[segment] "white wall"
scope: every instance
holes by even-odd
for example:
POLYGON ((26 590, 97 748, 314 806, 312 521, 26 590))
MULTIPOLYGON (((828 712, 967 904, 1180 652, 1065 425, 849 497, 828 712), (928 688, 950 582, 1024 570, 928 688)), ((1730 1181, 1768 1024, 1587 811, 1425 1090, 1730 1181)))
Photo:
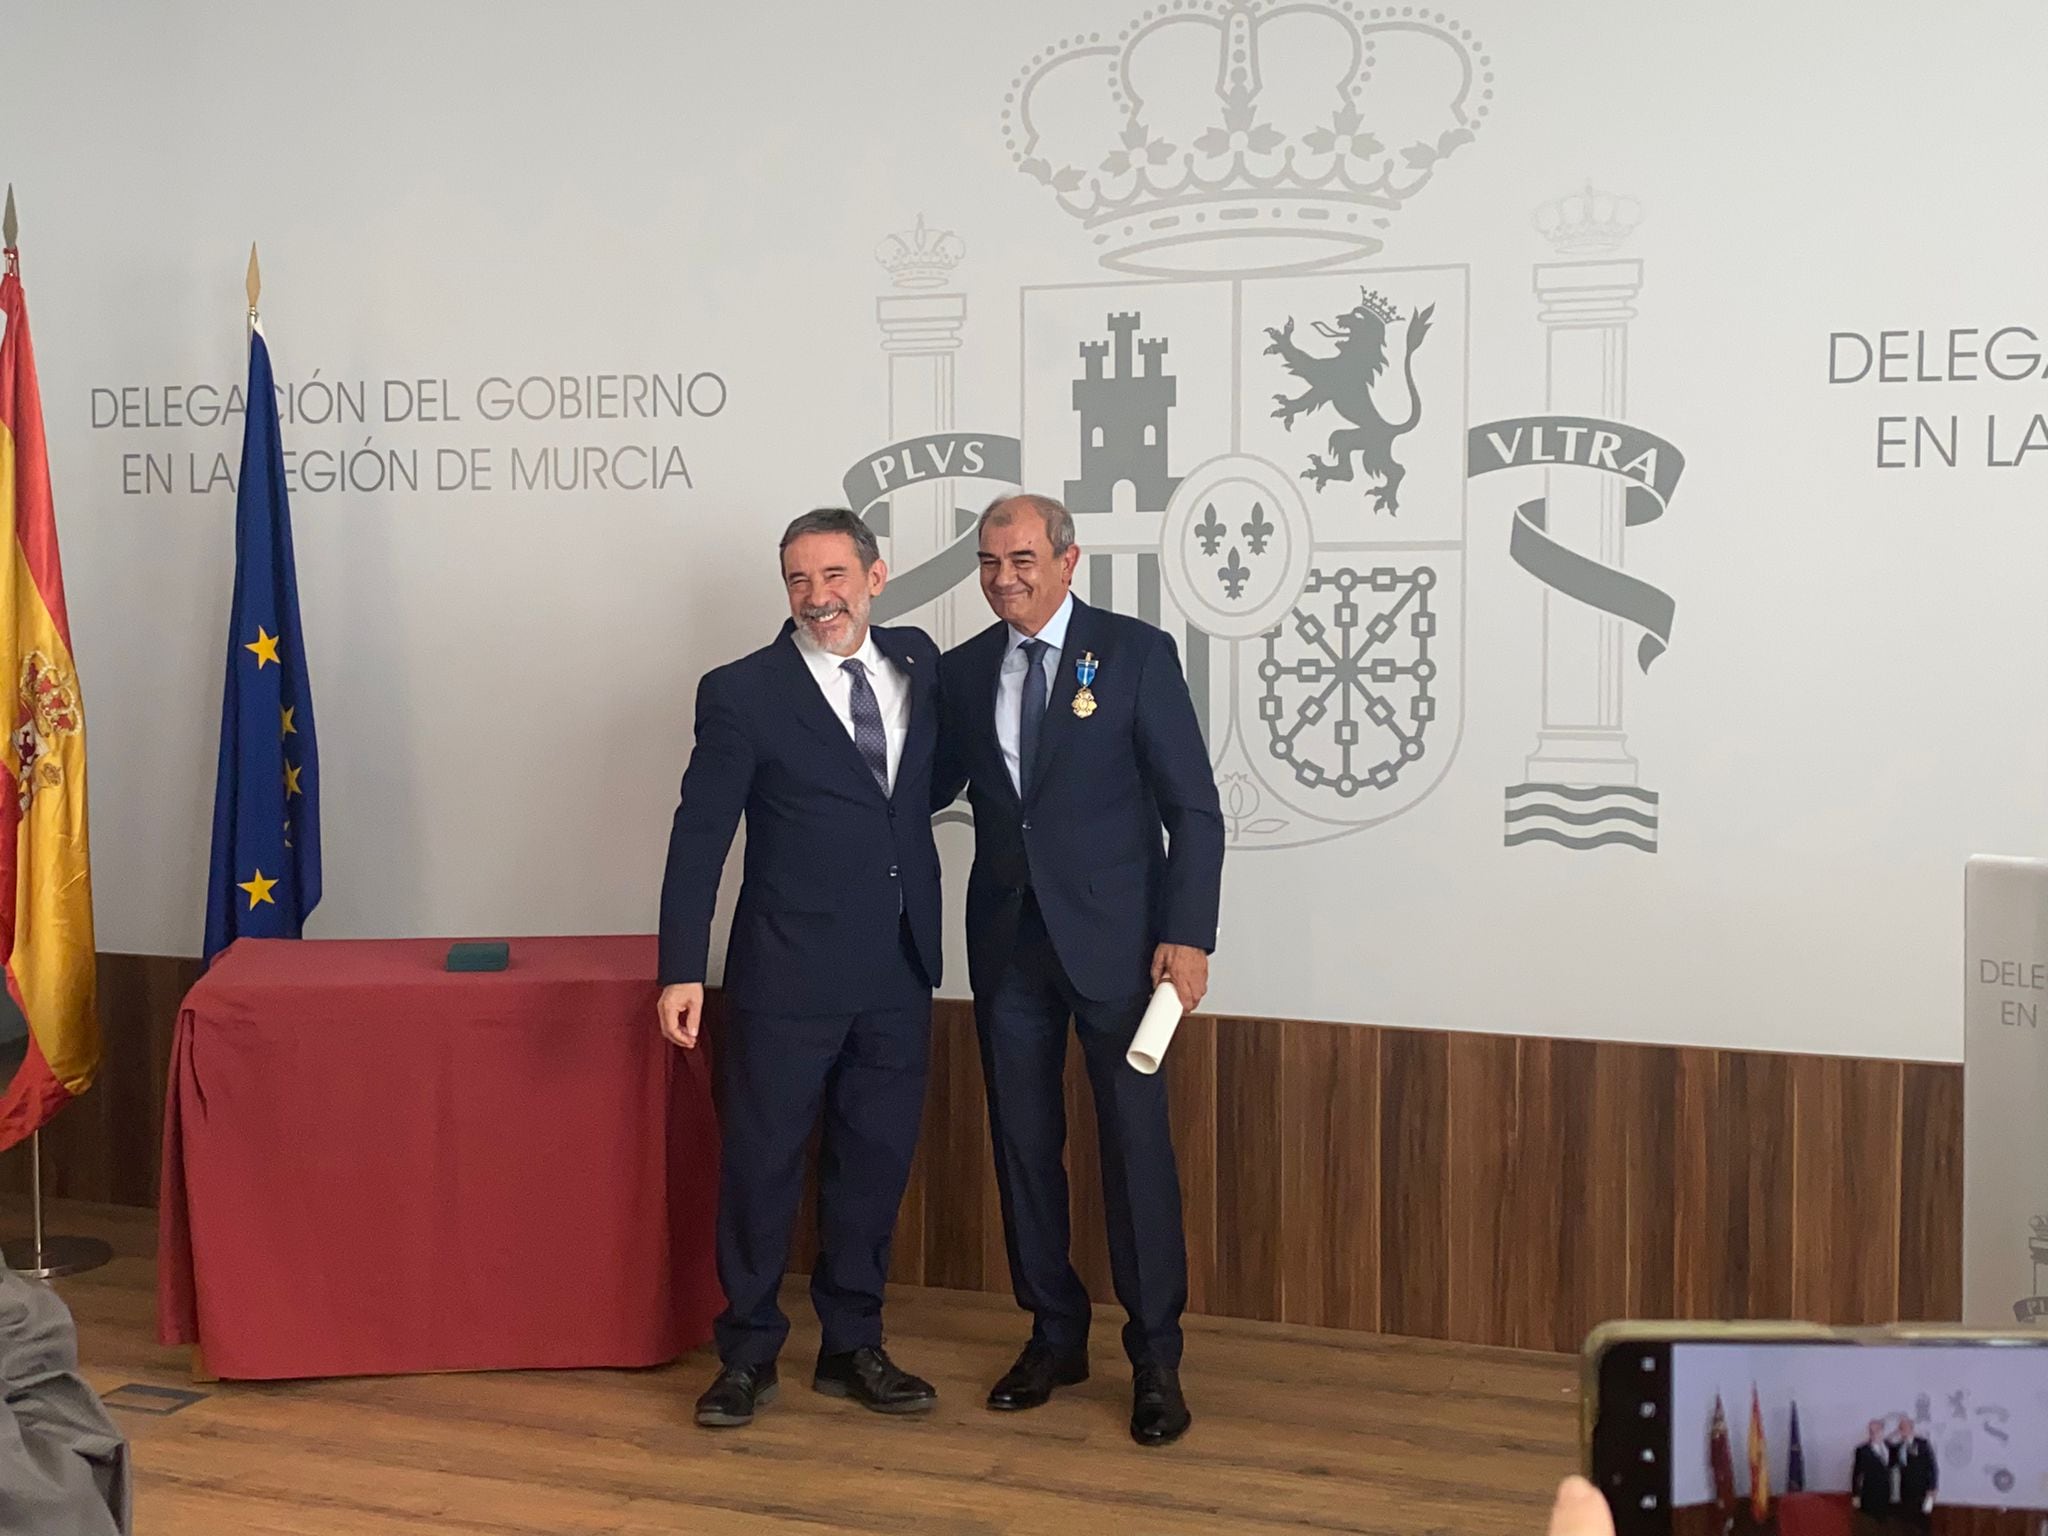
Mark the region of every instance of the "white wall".
MULTIPOLYGON (((6 4, 0 172, 16 185, 76 642, 88 700, 100 941, 110 949, 190 953, 199 942, 230 559, 229 494, 123 494, 127 455, 236 453, 235 428, 94 428, 94 390, 239 381, 244 257, 262 241, 265 323, 282 380, 364 383, 371 421, 285 427, 294 451, 487 449, 498 466, 494 493, 300 491, 293 504, 326 791, 326 935, 647 929, 698 673, 774 632, 773 535, 892 436, 875 244, 923 215, 966 245, 943 290, 966 295, 948 409, 958 428, 1023 438, 1027 474, 1064 477, 1078 437, 1063 394, 1094 311, 1127 303, 1170 332, 1183 403, 1174 473, 1235 447, 1305 497, 1317 561, 1439 570, 1438 716, 1423 759, 1390 791, 1305 793, 1274 769, 1253 641, 1214 648, 1219 770, 1238 810, 1212 1002, 1229 1012, 1951 1059, 1963 857, 2043 844, 2043 453, 2010 470, 1984 467, 1987 414, 2009 458, 2043 393, 2035 383, 1828 384, 1831 331, 2048 325, 2038 278, 2039 213, 2024 196, 2048 13, 2031 5, 1462 4, 1475 134, 1396 212, 1337 198, 1327 227, 1385 228, 1339 280, 1249 277, 1249 247, 1187 246, 1182 278, 1049 302, 1024 290, 1133 281, 1047 188, 1015 167, 1001 112, 1040 52, 1095 33, 1114 51, 1141 3, 655 4, 6 4), (1640 261, 1613 417, 1661 435, 1688 459, 1668 514, 1627 532, 1623 568, 1676 601, 1671 649, 1644 674, 1631 625, 1601 641, 1507 553, 1514 506, 1546 490, 1537 468, 1461 480, 1462 428, 1572 406, 1596 363, 1554 356, 1536 310, 1539 265, 1640 261), (1433 295, 1439 329, 1416 358, 1425 422, 1396 449, 1412 469, 1398 518, 1298 478, 1331 415, 1276 433, 1262 325, 1293 313, 1305 344, 1363 282, 1407 312, 1433 295), (1545 649, 1573 687, 1617 706, 1638 784, 1659 796, 1657 851, 1504 845, 1504 790, 1525 780, 1544 716, 1545 649), (630 371, 722 377, 730 404, 712 420, 482 422, 476 408, 487 377, 630 371), (684 454, 693 488, 548 494, 509 489, 512 450, 629 443, 684 454), (1588 181, 1640 200, 1642 221, 1612 250, 1557 250, 1536 210, 1588 181), (1878 415, 1960 415, 1960 467, 1877 470, 1878 415), (382 380, 445 377, 463 422, 378 421, 382 380)), ((1377 34, 1374 72, 1346 99, 1319 62, 1351 53, 1263 30, 1256 115, 1298 154, 1349 98, 1390 157, 1452 125, 1460 54, 1411 32, 1377 34)), ((1155 48, 1131 77, 1177 159, 1222 120, 1213 43, 1155 48)), ((1092 187, 1121 143, 1106 54, 1035 96, 1033 120, 1092 187)), ((1559 511, 1599 504, 1603 476, 1562 470, 1550 488, 1559 511)), ((982 622, 971 590, 918 619, 964 635, 982 622)), ((957 913, 965 832, 945 831, 957 913)))
POLYGON ((1773 1492, 1786 1488, 1791 1404, 1797 1402, 1808 1490, 1847 1491, 1855 1448, 1866 1440, 1869 1420, 1908 1414, 1936 1451, 1942 1502, 2000 1507, 2048 1507, 2048 1360, 2040 1347, 2003 1348, 1932 1346, 1757 1347, 1704 1345, 1677 1348, 1673 1360, 1672 1464, 1674 1506, 1712 1501, 1710 1431, 1715 1395, 1724 1402, 1739 1491, 1749 1489, 1748 1439, 1752 1385, 1761 1399, 1773 1492), (2000 1468, 2011 1474, 2010 1487, 2002 1493, 1993 1479, 2000 1468))

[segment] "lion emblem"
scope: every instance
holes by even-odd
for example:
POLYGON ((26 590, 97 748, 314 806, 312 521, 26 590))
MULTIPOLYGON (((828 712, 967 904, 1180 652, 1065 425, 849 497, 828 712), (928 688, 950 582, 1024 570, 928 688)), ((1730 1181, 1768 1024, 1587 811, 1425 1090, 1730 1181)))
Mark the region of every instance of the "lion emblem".
POLYGON ((1335 343, 1334 355, 1320 358, 1300 348, 1293 340, 1295 321, 1290 315, 1282 328, 1267 328, 1266 355, 1278 355, 1290 373, 1308 387, 1298 397, 1277 393, 1274 414, 1290 432, 1295 418, 1329 404, 1353 425, 1330 434, 1327 460, 1313 452, 1302 478, 1312 480, 1318 492, 1331 482, 1354 480, 1353 456, 1363 476, 1380 482, 1368 489, 1376 510, 1397 514, 1398 489, 1406 469, 1393 458, 1394 440, 1418 426, 1423 406, 1413 373, 1413 357, 1429 331, 1434 305, 1419 310, 1408 322, 1403 370, 1411 404, 1406 420, 1391 424, 1381 415, 1372 398, 1372 388, 1387 366, 1387 331, 1398 318, 1396 308, 1376 292, 1362 289, 1361 303, 1332 322, 1314 321, 1314 330, 1335 343))

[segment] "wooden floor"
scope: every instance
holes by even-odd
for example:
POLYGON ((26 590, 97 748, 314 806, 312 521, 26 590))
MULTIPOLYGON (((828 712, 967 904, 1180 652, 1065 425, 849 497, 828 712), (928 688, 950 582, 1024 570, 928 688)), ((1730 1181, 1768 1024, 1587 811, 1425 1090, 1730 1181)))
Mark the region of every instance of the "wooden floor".
MULTIPOLYGON (((980 1400, 1023 1336, 1019 1315, 1005 1298, 905 1287, 891 1294, 891 1352, 940 1387, 941 1407, 924 1422, 885 1419, 807 1390, 816 1326, 795 1286, 782 1397, 747 1431, 698 1431, 688 1413, 712 1366, 702 1352, 665 1369, 371 1379, 194 1388, 184 1353, 154 1343, 153 1214, 96 1206, 59 1206, 54 1229, 107 1237, 121 1255, 108 1267, 58 1284, 78 1320, 86 1376, 114 1404, 127 1384, 205 1391, 202 1399, 167 1415, 116 1408, 138 1462, 137 1530, 152 1536, 451 1536, 643 1536, 680 1532, 1158 1533, 1355 1532, 1539 1533, 1555 1481, 1574 1459, 1576 1371, 1568 1358, 1239 1321, 1190 1320, 1185 1381, 1197 1418, 1189 1437, 1168 1451, 1141 1451, 1127 1438, 1128 1376, 1113 1353, 1118 1319, 1102 1310, 1094 1381, 1025 1416, 991 1416, 980 1400)), ((0 1201, 0 1235, 23 1230, 20 1203, 0 1201)))

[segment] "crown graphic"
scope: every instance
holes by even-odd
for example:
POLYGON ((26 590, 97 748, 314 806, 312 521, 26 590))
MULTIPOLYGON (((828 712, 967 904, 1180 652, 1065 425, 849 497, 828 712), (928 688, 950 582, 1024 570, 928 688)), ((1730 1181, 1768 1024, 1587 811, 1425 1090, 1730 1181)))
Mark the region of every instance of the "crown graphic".
POLYGON ((1396 306, 1375 290, 1362 290, 1361 306, 1384 324, 1392 324, 1397 319, 1398 311, 1396 306))
POLYGON ((1470 31, 1444 12, 1413 6, 1366 7, 1351 0, 1173 0, 1155 5, 1113 37, 1094 32, 1066 38, 1032 58, 1011 83, 1001 114, 1005 140, 1017 169, 1050 187, 1061 207, 1087 228, 1105 266, 1149 275, 1312 270, 1383 249, 1394 216, 1477 131, 1490 111, 1494 78, 1488 57, 1470 31))
POLYGON ((929 230, 921 213, 913 230, 887 236, 877 245, 876 258, 889 272, 895 286, 908 289, 925 289, 943 286, 965 254, 965 244, 958 235, 948 230, 929 230))
POLYGON ((1561 254, 1597 254, 1615 249, 1627 240, 1644 216, 1637 199, 1600 192, 1589 182, 1582 191, 1551 200, 1537 207, 1532 222, 1561 254))

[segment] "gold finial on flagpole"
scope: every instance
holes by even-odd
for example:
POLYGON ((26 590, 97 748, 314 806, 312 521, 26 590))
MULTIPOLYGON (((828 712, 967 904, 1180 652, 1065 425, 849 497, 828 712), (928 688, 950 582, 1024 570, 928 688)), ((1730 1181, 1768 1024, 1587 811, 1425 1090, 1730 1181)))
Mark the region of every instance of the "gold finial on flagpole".
POLYGON ((7 271, 11 273, 18 271, 18 261, 16 253, 18 226, 13 187, 10 182, 7 189, 4 214, 0 216, 0 245, 4 245, 7 271))
POLYGON ((261 281, 256 242, 252 243, 246 278, 246 289, 249 306, 249 313, 252 320, 257 316, 261 281))

